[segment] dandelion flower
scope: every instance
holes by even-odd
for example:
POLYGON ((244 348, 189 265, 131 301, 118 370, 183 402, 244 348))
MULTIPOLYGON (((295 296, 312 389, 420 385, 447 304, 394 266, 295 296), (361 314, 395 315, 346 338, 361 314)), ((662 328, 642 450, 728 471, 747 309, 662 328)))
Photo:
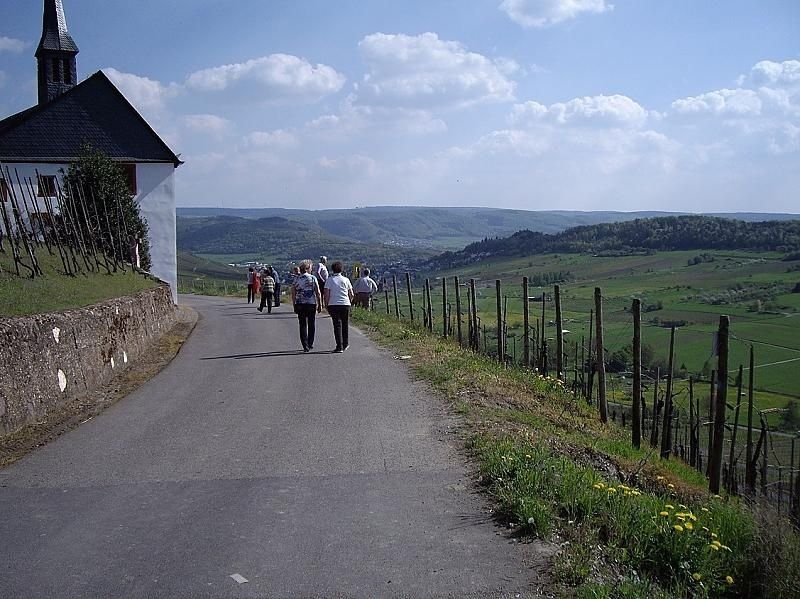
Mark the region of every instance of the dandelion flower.
POLYGON ((656 479, 657 481, 661 481, 665 480, 665 477, 663 476, 657 476, 656 479))
POLYGON ((686 505, 680 504, 678 504, 678 506, 679 508, 684 510, 688 509, 686 505))
POLYGON ((709 512, 709 509, 705 507, 700 507, 701 511, 705 512, 709 512))
POLYGON ((610 486, 607 490, 609 494, 613 494, 617 492, 617 490, 615 488, 611 487, 610 486))
POLYGON ((691 522, 686 522, 684 525, 684 527, 688 530, 693 530, 693 526, 691 522))
POLYGON ((669 516, 669 512, 665 511, 661 511, 659 514, 660 516, 667 517, 669 516))
POLYGON ((667 504, 666 503, 665 508, 669 510, 673 510, 675 509, 673 505, 669 504, 667 504))
POLYGON ((709 547, 709 548, 715 551, 719 551, 719 547, 716 545, 711 544, 707 546, 709 547))
POLYGON ((683 532, 684 528, 679 524, 677 524, 673 526, 673 529, 677 532, 683 532))
POLYGON ((728 585, 732 585, 734 582, 734 578, 729 575, 725 577, 725 580, 728 585))
POLYGON ((718 535, 717 534, 712 532, 711 535, 711 536, 713 539, 717 539, 718 537, 718 535))
POLYGON ((593 487, 595 489, 601 489, 604 487, 601 484, 597 483, 598 484, 594 484, 593 487))
POLYGON ((694 573, 692 576, 693 579, 698 582, 702 579, 702 575, 698 573, 694 573))

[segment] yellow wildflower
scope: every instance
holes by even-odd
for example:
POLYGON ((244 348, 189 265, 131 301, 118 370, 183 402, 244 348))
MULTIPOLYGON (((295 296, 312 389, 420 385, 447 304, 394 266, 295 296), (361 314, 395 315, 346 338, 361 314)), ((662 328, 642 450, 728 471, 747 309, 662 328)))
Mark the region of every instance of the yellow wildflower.
POLYGON ((660 516, 667 517, 669 516, 669 512, 665 511, 661 511, 659 514, 660 516))
POLYGON ((679 508, 684 510, 688 509, 686 505, 680 504, 678 504, 678 506, 679 508))
POLYGON ((656 479, 657 481, 661 481, 665 480, 665 477, 663 476, 657 476, 656 479))
POLYGON ((673 526, 673 529, 677 532, 683 532, 684 529, 682 525, 677 524, 673 526))
POLYGON ((717 534, 712 532, 711 535, 712 538, 714 539, 718 538, 718 535, 717 534))
POLYGON ((693 573, 692 577, 695 581, 699 582, 702 578, 701 574, 697 573, 693 573))
POLYGON ((673 510, 676 508, 670 504, 666 504, 665 507, 665 508, 669 510, 673 510))
POLYGON ((670 483, 666 486, 670 489, 674 489, 674 485, 670 483))
POLYGON ((691 522, 686 522, 684 525, 684 527, 688 530, 693 530, 693 526, 691 522))
POLYGON ((700 507, 701 511, 705 512, 709 512, 709 509, 705 507, 700 507))
POLYGON ((610 487, 607 489, 608 493, 612 494, 617 492, 616 488, 610 487))
POLYGON ((711 544, 707 546, 709 547, 709 548, 715 551, 719 551, 719 547, 716 545, 711 544))
POLYGON ((599 483, 595 484, 593 486, 594 489, 602 489, 603 487, 603 485, 599 483))
POLYGON ((734 579, 729 575, 725 577, 725 580, 728 585, 732 585, 734 583, 734 579))

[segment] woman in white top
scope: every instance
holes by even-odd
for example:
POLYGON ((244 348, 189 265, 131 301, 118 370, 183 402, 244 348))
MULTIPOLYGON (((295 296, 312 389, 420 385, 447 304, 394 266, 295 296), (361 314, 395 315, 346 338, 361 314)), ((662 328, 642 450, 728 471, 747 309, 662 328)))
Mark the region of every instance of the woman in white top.
POLYGON ((343 269, 341 261, 335 261, 331 268, 333 274, 326 280, 324 291, 324 300, 332 320, 336 345, 333 353, 339 353, 348 350, 349 312, 354 295, 352 285, 349 279, 342 274, 343 269))

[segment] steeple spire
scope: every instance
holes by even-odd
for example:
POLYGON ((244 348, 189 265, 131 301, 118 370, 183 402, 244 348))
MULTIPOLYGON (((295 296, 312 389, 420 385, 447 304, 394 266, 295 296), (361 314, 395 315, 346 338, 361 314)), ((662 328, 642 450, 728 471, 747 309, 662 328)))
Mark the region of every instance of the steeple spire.
POLYGON ((42 35, 35 54, 38 65, 38 98, 39 104, 46 103, 69 89, 77 83, 77 73, 76 56, 79 51, 77 46, 68 31, 62 0, 44 0, 43 21, 42 35))

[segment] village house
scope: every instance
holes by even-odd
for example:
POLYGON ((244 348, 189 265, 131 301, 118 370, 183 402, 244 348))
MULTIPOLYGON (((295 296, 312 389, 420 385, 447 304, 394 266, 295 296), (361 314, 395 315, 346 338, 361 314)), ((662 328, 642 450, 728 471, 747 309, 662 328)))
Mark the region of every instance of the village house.
POLYGON ((107 155, 124 169, 130 190, 148 224, 152 274, 170 285, 174 302, 177 298, 175 170, 182 162, 101 70, 79 83, 76 57, 79 50, 69 33, 61 0, 44 0, 42 36, 35 54, 38 72, 38 105, 0 120, 0 201, 8 201, 9 186, 18 186, 17 175, 21 181, 34 180, 38 197, 54 196, 63 171, 79 158, 83 146, 87 144, 107 155))

